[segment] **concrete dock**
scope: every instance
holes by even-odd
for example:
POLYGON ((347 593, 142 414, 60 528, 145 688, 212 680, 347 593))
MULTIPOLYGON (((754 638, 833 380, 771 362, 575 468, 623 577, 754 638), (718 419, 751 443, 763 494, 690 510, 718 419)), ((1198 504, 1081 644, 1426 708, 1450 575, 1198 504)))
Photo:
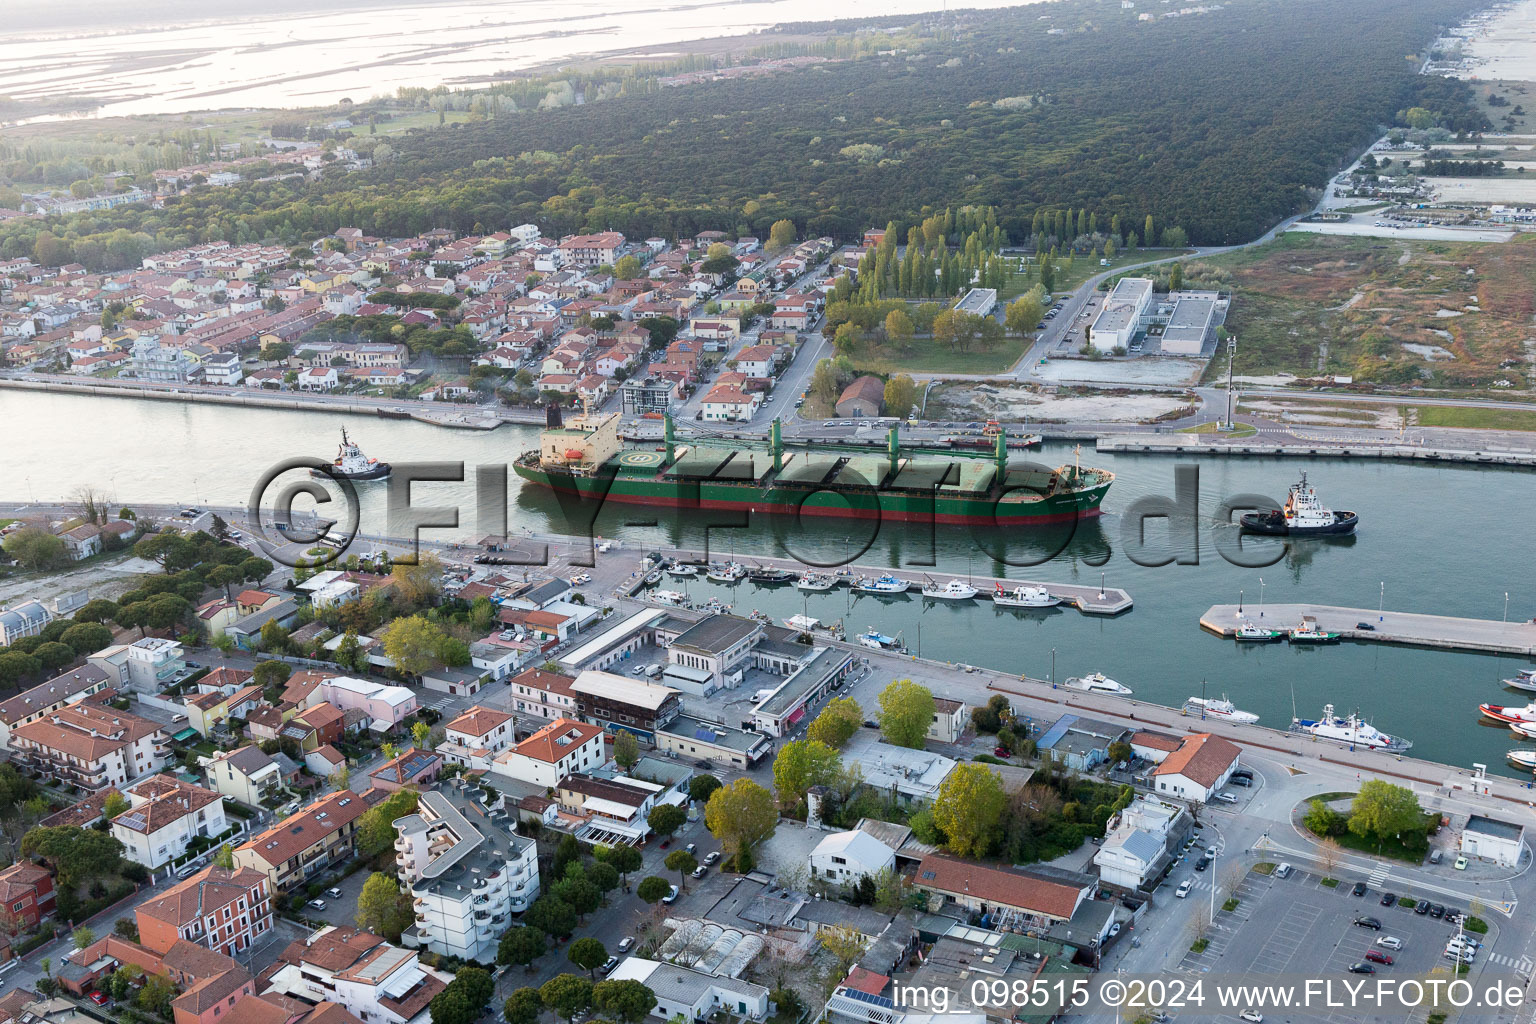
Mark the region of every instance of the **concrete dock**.
POLYGON ((1304 615, 1314 616, 1321 630, 1340 633, 1344 639, 1392 643, 1453 650, 1536 656, 1536 624, 1529 622, 1507 622, 1394 611, 1309 604, 1268 604, 1262 608, 1252 602, 1243 605, 1229 604, 1212 606, 1200 619, 1200 627, 1222 636, 1230 636, 1247 620, 1271 629, 1290 629, 1299 625, 1304 615), (1357 628, 1362 622, 1375 628, 1369 630, 1357 628))
POLYGON ((1212 440, 1201 435, 1135 434, 1099 437, 1095 449, 1098 453, 1251 456, 1259 457, 1344 458, 1395 460, 1423 462, 1462 463, 1525 467, 1536 466, 1536 455, 1529 452, 1469 449, 1434 448, 1408 444, 1381 444, 1337 442, 1255 442, 1212 440))
MULTIPOLYGON (((863 565, 834 566, 825 569, 809 566, 790 558, 745 556, 737 559, 745 567, 781 568, 792 572, 847 573, 839 576, 837 586, 850 586, 859 576, 873 578, 886 575, 909 581, 913 588, 904 594, 886 595, 892 599, 910 598, 924 600, 920 592, 925 576, 942 584, 953 578, 967 579, 980 593, 972 601, 989 603, 995 584, 1011 589, 1021 586, 1043 587, 1064 605, 1073 607, 1085 614, 1112 617, 1130 610, 1134 604, 1131 596, 1125 589, 1087 584, 1066 584, 1053 582, 974 575, 968 577, 958 573, 863 565)), ((662 551, 666 563, 678 560, 702 566, 705 553, 696 551, 662 551)), ((725 561, 728 557, 715 550, 712 560, 725 561)), ((786 588, 792 588, 792 584, 782 584, 786 588)), ((945 601, 951 604, 966 603, 945 601)))

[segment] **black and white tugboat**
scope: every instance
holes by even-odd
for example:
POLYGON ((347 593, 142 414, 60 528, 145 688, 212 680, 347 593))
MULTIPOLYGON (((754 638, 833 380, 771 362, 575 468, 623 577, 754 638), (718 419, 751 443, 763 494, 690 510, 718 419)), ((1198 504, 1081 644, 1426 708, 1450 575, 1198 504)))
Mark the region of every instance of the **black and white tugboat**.
POLYGON ((1334 511, 1321 504, 1303 472, 1300 482, 1291 486, 1283 509, 1243 514, 1240 520, 1242 530, 1249 533, 1275 535, 1304 536, 1343 535, 1353 533, 1358 522, 1358 515, 1351 511, 1334 511))
POLYGON ((379 480, 388 477, 392 471, 389 463, 366 457, 343 427, 342 438, 337 455, 332 464, 332 475, 353 480, 379 480))

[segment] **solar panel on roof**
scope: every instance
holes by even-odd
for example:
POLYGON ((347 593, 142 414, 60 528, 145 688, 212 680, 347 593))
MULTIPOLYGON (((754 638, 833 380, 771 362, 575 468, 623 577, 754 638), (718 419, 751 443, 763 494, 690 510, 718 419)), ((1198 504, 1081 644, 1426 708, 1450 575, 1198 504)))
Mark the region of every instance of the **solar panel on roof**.
POLYGON ((890 999, 883 996, 870 994, 857 989, 848 988, 844 990, 843 994, 851 998, 877 1006, 890 1009, 895 1009, 895 1003, 890 999))

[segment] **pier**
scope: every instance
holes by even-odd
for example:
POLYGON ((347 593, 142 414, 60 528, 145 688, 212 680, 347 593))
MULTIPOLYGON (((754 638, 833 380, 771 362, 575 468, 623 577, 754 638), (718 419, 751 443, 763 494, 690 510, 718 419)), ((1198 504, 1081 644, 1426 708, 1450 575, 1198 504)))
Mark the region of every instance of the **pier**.
POLYGON ((1199 619, 1201 628, 1228 638, 1247 620, 1271 629, 1288 629, 1299 625, 1304 615, 1314 617, 1321 630, 1340 633, 1343 639, 1390 643, 1453 650, 1531 656, 1536 658, 1536 622, 1509 622, 1394 611, 1311 604, 1268 604, 1261 609, 1251 603, 1243 605, 1227 604, 1213 606, 1199 619), (1375 628, 1369 630, 1357 628, 1362 622, 1375 628))
POLYGON ((1471 449, 1436 448, 1407 444, 1383 444, 1335 442, 1326 443, 1308 442, 1248 442, 1203 440, 1201 435, 1119 435, 1098 438, 1095 450, 1100 453, 1133 454, 1188 454, 1265 457, 1350 458, 1452 463, 1466 463, 1518 467, 1536 467, 1536 453, 1526 452, 1471 449))
MULTIPOLYGON (((1074 607, 1083 614, 1114 617, 1133 608, 1132 596, 1122 588, 1084 584, 1067 584, 1054 582, 975 575, 970 576, 950 571, 915 571, 910 569, 859 565, 835 566, 824 568, 810 566, 791 558, 751 556, 737 560, 745 567, 781 568, 796 573, 814 572, 826 574, 842 571, 852 575, 838 575, 836 587, 849 587, 859 577, 875 578, 885 575, 908 581, 913 587, 904 594, 879 595, 867 594, 862 596, 923 599, 920 591, 925 577, 942 583, 954 578, 965 579, 980 592, 972 601, 991 604, 990 595, 996 584, 1011 589, 1021 586, 1043 587, 1064 606, 1074 607)), ((658 551, 667 563, 680 561, 703 566, 707 553, 694 551, 658 551)), ((964 605, 965 601, 943 601, 948 604, 964 605)), ((792 582, 777 585, 792 589, 792 582)), ((721 561, 717 552, 714 560, 721 561)))

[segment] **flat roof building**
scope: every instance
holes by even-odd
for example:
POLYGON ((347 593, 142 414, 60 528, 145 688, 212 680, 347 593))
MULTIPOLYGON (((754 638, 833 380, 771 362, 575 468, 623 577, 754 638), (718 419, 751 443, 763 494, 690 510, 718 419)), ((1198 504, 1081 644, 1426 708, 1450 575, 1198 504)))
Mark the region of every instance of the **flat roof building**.
POLYGON ((1127 277, 1120 280, 1105 299, 1102 308, 1092 324, 1089 341, 1093 348, 1100 351, 1109 351, 1115 348, 1128 348, 1132 338, 1141 326, 1153 293, 1153 283, 1151 279, 1127 277))
POLYGON ((995 289, 985 288, 972 288, 961 298, 954 308, 961 312, 984 317, 990 315, 997 306, 997 293, 995 289))

